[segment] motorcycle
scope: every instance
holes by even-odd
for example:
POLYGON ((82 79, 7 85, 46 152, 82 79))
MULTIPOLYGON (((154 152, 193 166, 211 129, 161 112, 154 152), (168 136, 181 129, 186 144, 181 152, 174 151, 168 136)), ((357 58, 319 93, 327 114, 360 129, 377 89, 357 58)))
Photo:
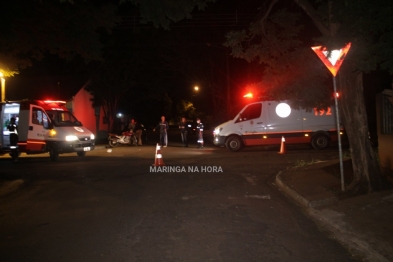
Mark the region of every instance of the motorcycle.
POLYGON ((119 145, 129 145, 127 146, 135 145, 136 147, 137 143, 137 139, 133 132, 131 131, 125 131, 127 132, 123 132, 122 135, 113 134, 109 134, 108 138, 109 144, 112 147, 116 147, 119 145))

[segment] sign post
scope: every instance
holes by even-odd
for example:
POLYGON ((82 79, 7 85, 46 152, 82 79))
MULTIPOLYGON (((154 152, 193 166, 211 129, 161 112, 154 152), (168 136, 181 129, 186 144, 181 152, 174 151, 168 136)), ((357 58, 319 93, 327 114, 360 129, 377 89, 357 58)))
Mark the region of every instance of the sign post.
POLYGON ((351 46, 351 43, 348 43, 345 47, 339 50, 328 51, 325 47, 319 46, 312 47, 312 49, 322 61, 332 74, 333 76, 334 95, 336 116, 336 122, 338 139, 339 153, 340 167, 341 187, 342 191, 345 191, 343 164, 342 148, 340 132, 340 121, 338 105, 337 93, 336 76, 343 61, 351 46))

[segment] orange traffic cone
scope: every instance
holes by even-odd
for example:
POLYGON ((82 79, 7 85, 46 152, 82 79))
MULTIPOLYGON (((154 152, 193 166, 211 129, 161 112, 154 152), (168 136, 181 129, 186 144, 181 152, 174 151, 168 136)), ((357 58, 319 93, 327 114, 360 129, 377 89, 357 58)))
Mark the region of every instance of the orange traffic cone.
POLYGON ((285 140, 284 136, 282 136, 281 143, 281 144, 280 152, 277 153, 281 154, 285 154, 286 153, 285 140))
POLYGON ((162 158, 161 150, 159 144, 158 143, 156 147, 155 160, 155 164, 154 162, 153 166, 165 166, 165 165, 162 158))

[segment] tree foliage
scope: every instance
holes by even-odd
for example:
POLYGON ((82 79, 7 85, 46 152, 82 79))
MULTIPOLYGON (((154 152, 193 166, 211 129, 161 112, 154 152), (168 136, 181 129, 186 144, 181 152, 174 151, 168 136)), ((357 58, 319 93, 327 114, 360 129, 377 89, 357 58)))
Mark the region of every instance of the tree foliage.
MULTIPOLYGON (((128 103, 124 99, 125 93, 131 93, 135 98, 132 102, 132 109, 141 109, 142 104, 145 108, 148 101, 159 109, 156 114, 170 116, 172 112, 172 101, 165 90, 157 92, 163 81, 158 77, 151 78, 156 72, 150 71, 150 79, 141 79, 141 72, 147 65, 146 57, 130 55, 128 50, 118 49, 125 44, 118 44, 121 40, 126 41, 131 37, 140 37, 135 35, 114 39, 112 32, 121 21, 121 15, 125 13, 130 9, 130 5, 136 7, 132 11, 138 10, 144 22, 151 22, 157 27, 162 27, 168 29, 170 24, 185 18, 190 18, 190 12, 196 7, 202 10, 210 0, 119 0, 53 0, 49 1, 33 0, 2 1, 2 10, 0 34, 0 71, 6 76, 11 76, 23 68, 31 66, 34 61, 38 61, 48 54, 58 56, 67 61, 83 59, 86 64, 90 63, 91 80, 86 88, 95 95, 94 104, 103 106, 111 127, 118 106, 128 103), (133 84, 138 78, 144 83, 133 89, 133 84), (138 65, 140 69, 139 74, 135 72, 138 65), (118 50, 109 50, 115 46, 118 50)), ((157 64, 156 61, 149 61, 149 66, 157 64)), ((150 118, 153 110, 145 114, 150 118)))
MULTIPOLYGON (((356 56, 352 56, 352 60, 356 66, 356 70, 363 72, 368 72, 379 68, 393 73, 393 52, 391 48, 393 41, 393 22, 389 17, 393 10, 393 3, 388 0, 383 0, 369 1, 365 0, 349 1, 330 0, 328 1, 318 1, 317 10, 319 17, 313 19, 319 19, 325 28, 330 30, 315 41, 322 43, 330 49, 335 49, 340 48, 348 42, 352 42, 351 54, 356 52, 356 56)), ((306 1, 302 0, 295 0, 301 7, 307 7, 306 1)))
MULTIPOLYGON (((146 23, 151 21, 157 28, 162 27, 168 29, 171 23, 177 22, 185 18, 191 18, 191 13, 196 6, 200 10, 205 8, 207 2, 213 2, 216 0, 129 0, 139 7, 139 10, 143 18, 142 22, 146 23)), ((121 2, 127 2, 127 0, 122 0, 121 2)))
POLYGON ((143 1, 137 0, 119 0, 115 1, 105 0, 100 1, 88 0, 54 0, 50 1, 32 0, 14 0, 12 1, 2 1, 0 21, 1 25, 0 34, 0 70, 7 76, 13 76, 19 69, 32 65, 32 59, 41 59, 46 53, 55 54, 64 59, 70 60, 77 56, 82 57, 86 62, 102 59, 102 52, 103 44, 101 40, 102 33, 109 33, 121 20, 119 10, 125 2, 129 2, 134 4, 138 7, 145 22, 153 22, 155 26, 168 28, 170 23, 181 19, 190 17, 190 13, 195 7, 202 8, 211 0, 147 0, 143 1))
POLYGON ((91 79, 85 87, 86 90, 93 94, 94 97, 93 102, 93 106, 101 106, 104 112, 104 116, 108 122, 108 132, 110 132, 114 126, 114 122, 119 104, 127 92, 129 92, 133 85, 133 79, 135 72, 135 68, 128 62, 127 55, 120 56, 110 52, 108 53, 105 61, 96 63, 95 66, 91 66, 91 79))
POLYGON ((176 112, 179 119, 178 118, 179 122, 181 117, 185 117, 189 119, 193 119, 196 118, 196 109, 193 104, 192 102, 185 100, 181 100, 177 103, 176 108, 176 112))
POLYGON ((226 45, 232 48, 232 55, 239 58, 243 58, 250 62, 257 61, 263 69, 263 76, 259 85, 263 89, 259 92, 267 97, 271 97, 278 100, 283 100, 290 99, 294 107, 302 107, 308 109, 315 107, 326 107, 332 103, 331 95, 332 91, 326 81, 327 74, 325 69, 318 59, 311 51, 310 47, 304 45, 298 35, 305 29, 301 22, 299 13, 294 13, 284 9, 280 9, 275 12, 263 20, 252 23, 248 29, 228 33, 227 38, 226 45))
POLYGON ((58 1, 16 0, 14 1, 2 1, 3 8, 6 10, 0 18, 1 23, 0 52, 0 67, 7 74, 11 75, 19 69, 31 65, 31 59, 41 60, 46 53, 55 54, 64 59, 70 60, 76 56, 80 56, 86 61, 97 60, 101 58, 101 49, 104 47, 100 41, 100 30, 108 32, 115 26, 119 19, 116 15, 116 6, 109 3, 97 5, 92 1, 77 1, 73 4, 68 2, 62 3, 58 1))

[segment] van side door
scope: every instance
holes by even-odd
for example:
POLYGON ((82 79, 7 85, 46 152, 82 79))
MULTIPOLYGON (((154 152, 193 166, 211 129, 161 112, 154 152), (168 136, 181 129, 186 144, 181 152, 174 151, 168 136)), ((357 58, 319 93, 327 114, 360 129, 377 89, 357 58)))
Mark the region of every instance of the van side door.
POLYGON ((27 140, 26 151, 46 151, 46 144, 45 140, 49 131, 49 119, 46 113, 42 108, 35 105, 30 105, 29 118, 28 133, 27 140))
POLYGON ((238 116, 235 122, 235 125, 237 125, 237 128, 243 136, 247 136, 259 134, 262 134, 264 129, 264 121, 262 113, 262 103, 258 103, 254 104, 251 104, 244 109, 238 116))

